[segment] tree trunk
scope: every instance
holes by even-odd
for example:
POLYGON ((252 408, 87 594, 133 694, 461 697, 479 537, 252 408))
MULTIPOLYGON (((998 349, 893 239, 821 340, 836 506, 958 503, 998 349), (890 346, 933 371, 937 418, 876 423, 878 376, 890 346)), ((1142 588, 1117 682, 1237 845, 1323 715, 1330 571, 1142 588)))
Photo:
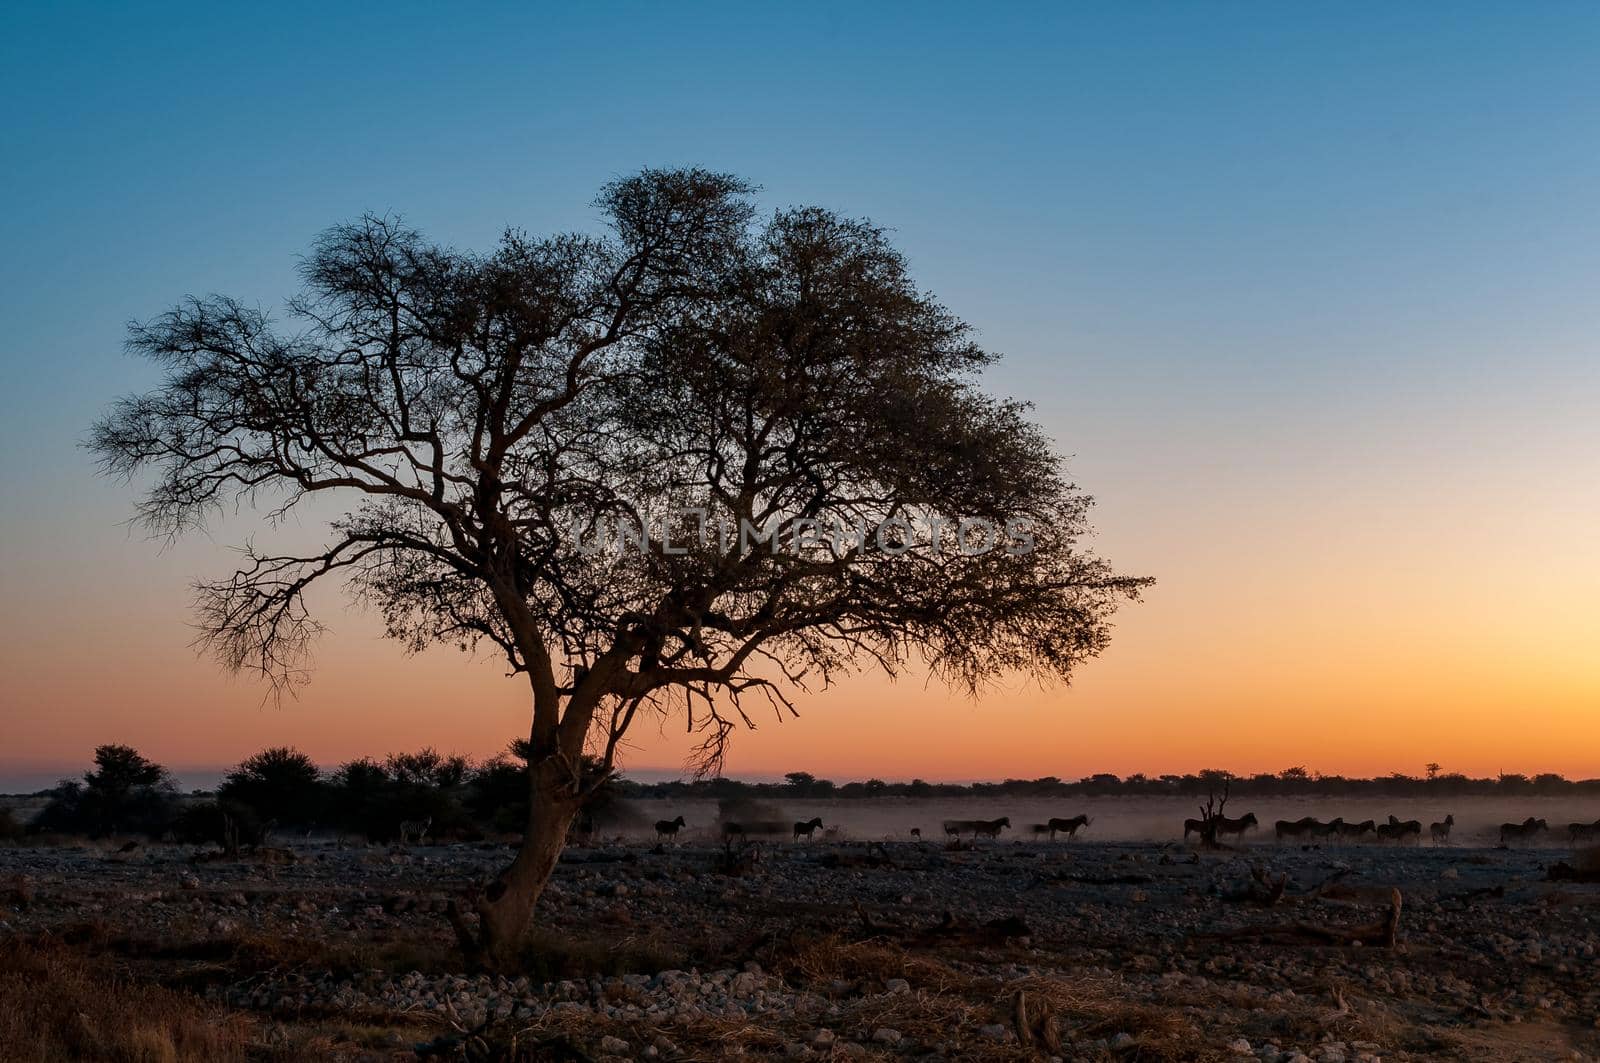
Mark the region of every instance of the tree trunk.
POLYGON ((470 962, 492 969, 505 970, 513 965, 532 919, 533 910, 557 863, 565 844, 568 830, 582 803, 573 796, 570 776, 563 772, 558 762, 548 759, 530 766, 530 811, 522 844, 513 862, 482 891, 475 902, 480 924, 475 936, 455 917, 456 931, 470 962))

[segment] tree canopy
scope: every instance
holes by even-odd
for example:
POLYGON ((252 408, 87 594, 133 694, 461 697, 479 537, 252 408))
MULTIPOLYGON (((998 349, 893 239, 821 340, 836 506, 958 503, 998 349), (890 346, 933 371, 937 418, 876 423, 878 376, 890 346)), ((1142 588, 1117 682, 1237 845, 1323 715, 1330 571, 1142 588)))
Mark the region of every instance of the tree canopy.
POLYGON ((512 231, 487 255, 441 248, 392 218, 367 217, 324 233, 301 268, 306 288, 288 304, 288 331, 262 311, 225 296, 199 297, 131 330, 130 347, 165 367, 161 386, 123 401, 96 427, 91 445, 111 473, 155 473, 138 512, 153 529, 175 535, 242 499, 280 516, 311 495, 342 494, 353 500, 323 549, 302 555, 248 550, 239 571, 198 588, 204 639, 226 664, 284 683, 303 679, 318 627, 303 593, 322 578, 341 574, 407 646, 491 644, 533 686, 535 755, 577 756, 593 722, 605 764, 639 708, 679 706, 706 735, 706 762, 715 763, 749 693, 788 707, 787 692, 867 661, 894 672, 916 658, 941 677, 972 688, 1005 669, 1063 676, 1105 644, 1111 610, 1141 586, 1078 546, 1090 500, 1064 479, 1058 453, 1019 403, 988 397, 973 376, 990 358, 959 319, 917 289, 881 228, 815 208, 781 210, 758 222, 744 181, 700 170, 645 171, 607 185, 597 202, 610 232, 537 238, 512 231), (963 520, 1026 528, 1029 550, 958 550, 963 520), (640 529, 642 549, 593 548, 609 521, 640 529), (833 532, 866 529, 856 543, 833 532))

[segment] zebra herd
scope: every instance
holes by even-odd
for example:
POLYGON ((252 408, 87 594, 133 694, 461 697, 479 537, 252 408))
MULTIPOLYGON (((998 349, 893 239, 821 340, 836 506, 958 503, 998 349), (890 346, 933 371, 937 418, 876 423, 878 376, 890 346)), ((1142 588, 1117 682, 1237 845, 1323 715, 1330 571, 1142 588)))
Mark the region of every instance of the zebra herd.
MULTIPOLYGON (((1353 824, 1340 818, 1325 822, 1309 816, 1294 820, 1277 820, 1274 825, 1274 839, 1280 842, 1288 840, 1334 838, 1347 841, 1359 841, 1369 836, 1380 842, 1419 843, 1424 831, 1419 820, 1401 820, 1391 814, 1384 824, 1370 819, 1353 824)), ((1529 843, 1550 829, 1546 820, 1531 816, 1520 822, 1500 823, 1497 834, 1500 846, 1508 847, 1515 843, 1529 843)), ((1592 823, 1574 822, 1568 825, 1567 838, 1570 845, 1577 845, 1600 838, 1600 819, 1592 823)), ((1428 835, 1434 845, 1449 845, 1455 824, 1454 814, 1447 814, 1443 820, 1428 824, 1428 835)), ((1185 835, 1186 839, 1190 828, 1200 829, 1196 821, 1187 821, 1185 835)))
MULTIPOLYGON (((1369 840, 1399 844, 1420 843, 1424 830, 1421 820, 1402 820, 1391 814, 1383 823, 1371 819, 1349 823, 1341 817, 1325 822, 1309 815, 1295 820, 1276 820, 1272 827, 1275 842, 1334 839, 1349 843, 1369 840)), ((723 823, 720 830, 725 839, 790 834, 793 840, 811 839, 824 827, 821 816, 791 824, 775 822, 723 823)), ((1214 816, 1210 822, 1192 818, 1184 821, 1183 839, 1186 843, 1192 835, 1206 836, 1207 827, 1214 827, 1214 839, 1240 838, 1260 825, 1254 812, 1240 817, 1214 816)), ((1012 826, 1009 816, 991 820, 953 819, 941 822, 945 837, 958 841, 962 836, 995 839, 1012 826)), ((1032 837, 1054 841, 1061 835, 1070 841, 1094 821, 1088 815, 1080 814, 1067 818, 1054 818, 1031 826, 1032 837)), ((1497 828, 1501 846, 1531 842, 1550 829, 1545 819, 1530 817, 1519 823, 1507 822, 1497 828)), ((1569 823, 1567 832, 1569 844, 1576 845, 1600 841, 1600 821, 1569 823)), ((1455 825, 1453 813, 1428 825, 1427 834, 1434 845, 1449 845, 1455 825)), ((658 840, 673 840, 686 824, 682 816, 656 822, 655 829, 658 840)), ((914 841, 922 838, 921 828, 912 828, 908 833, 914 841)), ((824 833, 828 838, 835 835, 838 828, 828 828, 824 833)))
MULTIPOLYGON (((1420 843, 1424 825, 1418 820, 1401 820, 1391 814, 1383 824, 1370 819, 1351 823, 1340 817, 1326 822, 1310 816, 1294 820, 1278 820, 1272 825, 1275 842, 1333 839, 1343 842, 1359 842, 1367 839, 1398 844, 1420 843)), ((794 841, 813 839, 820 830, 826 839, 837 836, 838 828, 825 828, 821 816, 790 824, 779 822, 721 823, 722 836, 731 839, 788 834, 794 841)), ((1260 824, 1254 812, 1241 817, 1213 816, 1210 822, 1192 818, 1184 821, 1183 841, 1198 833, 1204 839, 1208 826, 1214 826, 1213 839, 1240 838, 1260 824)), ((1009 816, 991 820, 944 820, 942 826, 945 837, 958 841, 962 836, 995 839, 1012 826, 1009 816)), ((1499 845, 1528 844, 1550 830, 1545 819, 1530 817, 1520 822, 1505 822, 1498 827, 1499 845)), ((1094 821, 1086 814, 1032 824, 1030 832, 1035 839, 1064 837, 1070 841, 1094 821)), ((1574 846, 1600 841, 1600 818, 1593 822, 1572 822, 1567 827, 1567 842, 1574 846)), ((432 817, 400 823, 400 845, 424 844, 432 824, 432 817)), ((1455 823, 1453 814, 1428 825, 1427 833, 1434 845, 1449 845, 1455 823)), ((680 814, 673 819, 655 822, 657 840, 674 840, 687 823, 680 814)), ((914 840, 922 840, 921 828, 911 828, 908 835, 914 840)))

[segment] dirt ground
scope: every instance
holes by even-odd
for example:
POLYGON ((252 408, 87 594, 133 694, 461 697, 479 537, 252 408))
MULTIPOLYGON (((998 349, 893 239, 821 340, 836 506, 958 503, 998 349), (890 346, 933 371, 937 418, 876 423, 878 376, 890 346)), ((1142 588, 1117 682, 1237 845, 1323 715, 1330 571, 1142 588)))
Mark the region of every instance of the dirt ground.
POLYGON ((1600 1057, 1600 885, 1547 880, 1548 867, 1587 859, 1560 848, 1275 845, 1259 839, 1231 852, 1198 852, 1173 842, 1046 842, 1008 836, 950 848, 942 840, 771 842, 731 853, 704 840, 659 847, 645 838, 573 848, 559 867, 520 970, 493 976, 464 971, 442 912, 450 899, 509 856, 504 843, 388 849, 301 843, 229 861, 190 847, 161 845, 0 848, 0 1059, 591 1059, 872 1058, 1031 1059, 1490 1060, 1600 1057), (1395 889, 1402 899, 1394 947, 1382 940, 1395 889))

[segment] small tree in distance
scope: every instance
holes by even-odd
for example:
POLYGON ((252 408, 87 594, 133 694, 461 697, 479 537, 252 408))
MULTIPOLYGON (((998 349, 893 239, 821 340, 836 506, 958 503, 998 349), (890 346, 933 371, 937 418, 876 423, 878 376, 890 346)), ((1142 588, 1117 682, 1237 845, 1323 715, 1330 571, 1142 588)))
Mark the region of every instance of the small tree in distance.
POLYGON ((786 783, 796 796, 804 797, 809 794, 816 781, 815 776, 808 772, 797 771, 784 774, 786 783))
POLYGON ((82 783, 68 781, 54 789, 51 802, 33 824, 40 830, 86 833, 94 837, 130 830, 158 837, 170 824, 176 812, 176 787, 166 769, 125 744, 103 744, 94 750, 95 768, 85 773, 82 783))
POLYGON ((415 651, 436 644, 491 647, 529 687, 528 814, 517 858, 476 895, 477 929, 458 919, 463 948, 491 965, 511 958, 575 817, 613 771, 619 743, 640 714, 678 712, 702 735, 701 769, 716 769, 738 722, 752 724, 751 698, 792 714, 790 693, 867 664, 895 673, 912 662, 969 691, 1010 670, 1063 678, 1107 644, 1111 612, 1143 585, 1079 548, 1090 500, 1064 479, 1055 449, 1020 404, 987 397, 972 378, 993 357, 972 342, 967 326, 918 289, 880 228, 815 208, 785 209, 757 223, 746 182, 701 170, 650 170, 608 184, 598 199, 607 235, 508 236, 481 256, 435 246, 391 219, 369 217, 324 234, 303 265, 305 291, 288 305, 297 327, 282 333, 264 313, 227 297, 197 298, 131 330, 130 345, 164 369, 162 384, 119 403, 96 427, 90 444, 112 475, 154 474, 138 513, 156 532, 175 536, 235 502, 260 503, 274 517, 317 495, 350 499, 323 548, 299 554, 248 550, 237 572, 199 587, 203 639, 228 667, 253 671, 279 687, 304 680, 318 626, 304 602, 307 588, 334 577, 383 614, 389 633, 415 651), (966 551, 964 519, 1028 528, 1028 550, 966 551), (591 548, 610 521, 636 533, 635 548, 591 548), (817 532, 818 528, 878 529, 858 542, 817 532))

